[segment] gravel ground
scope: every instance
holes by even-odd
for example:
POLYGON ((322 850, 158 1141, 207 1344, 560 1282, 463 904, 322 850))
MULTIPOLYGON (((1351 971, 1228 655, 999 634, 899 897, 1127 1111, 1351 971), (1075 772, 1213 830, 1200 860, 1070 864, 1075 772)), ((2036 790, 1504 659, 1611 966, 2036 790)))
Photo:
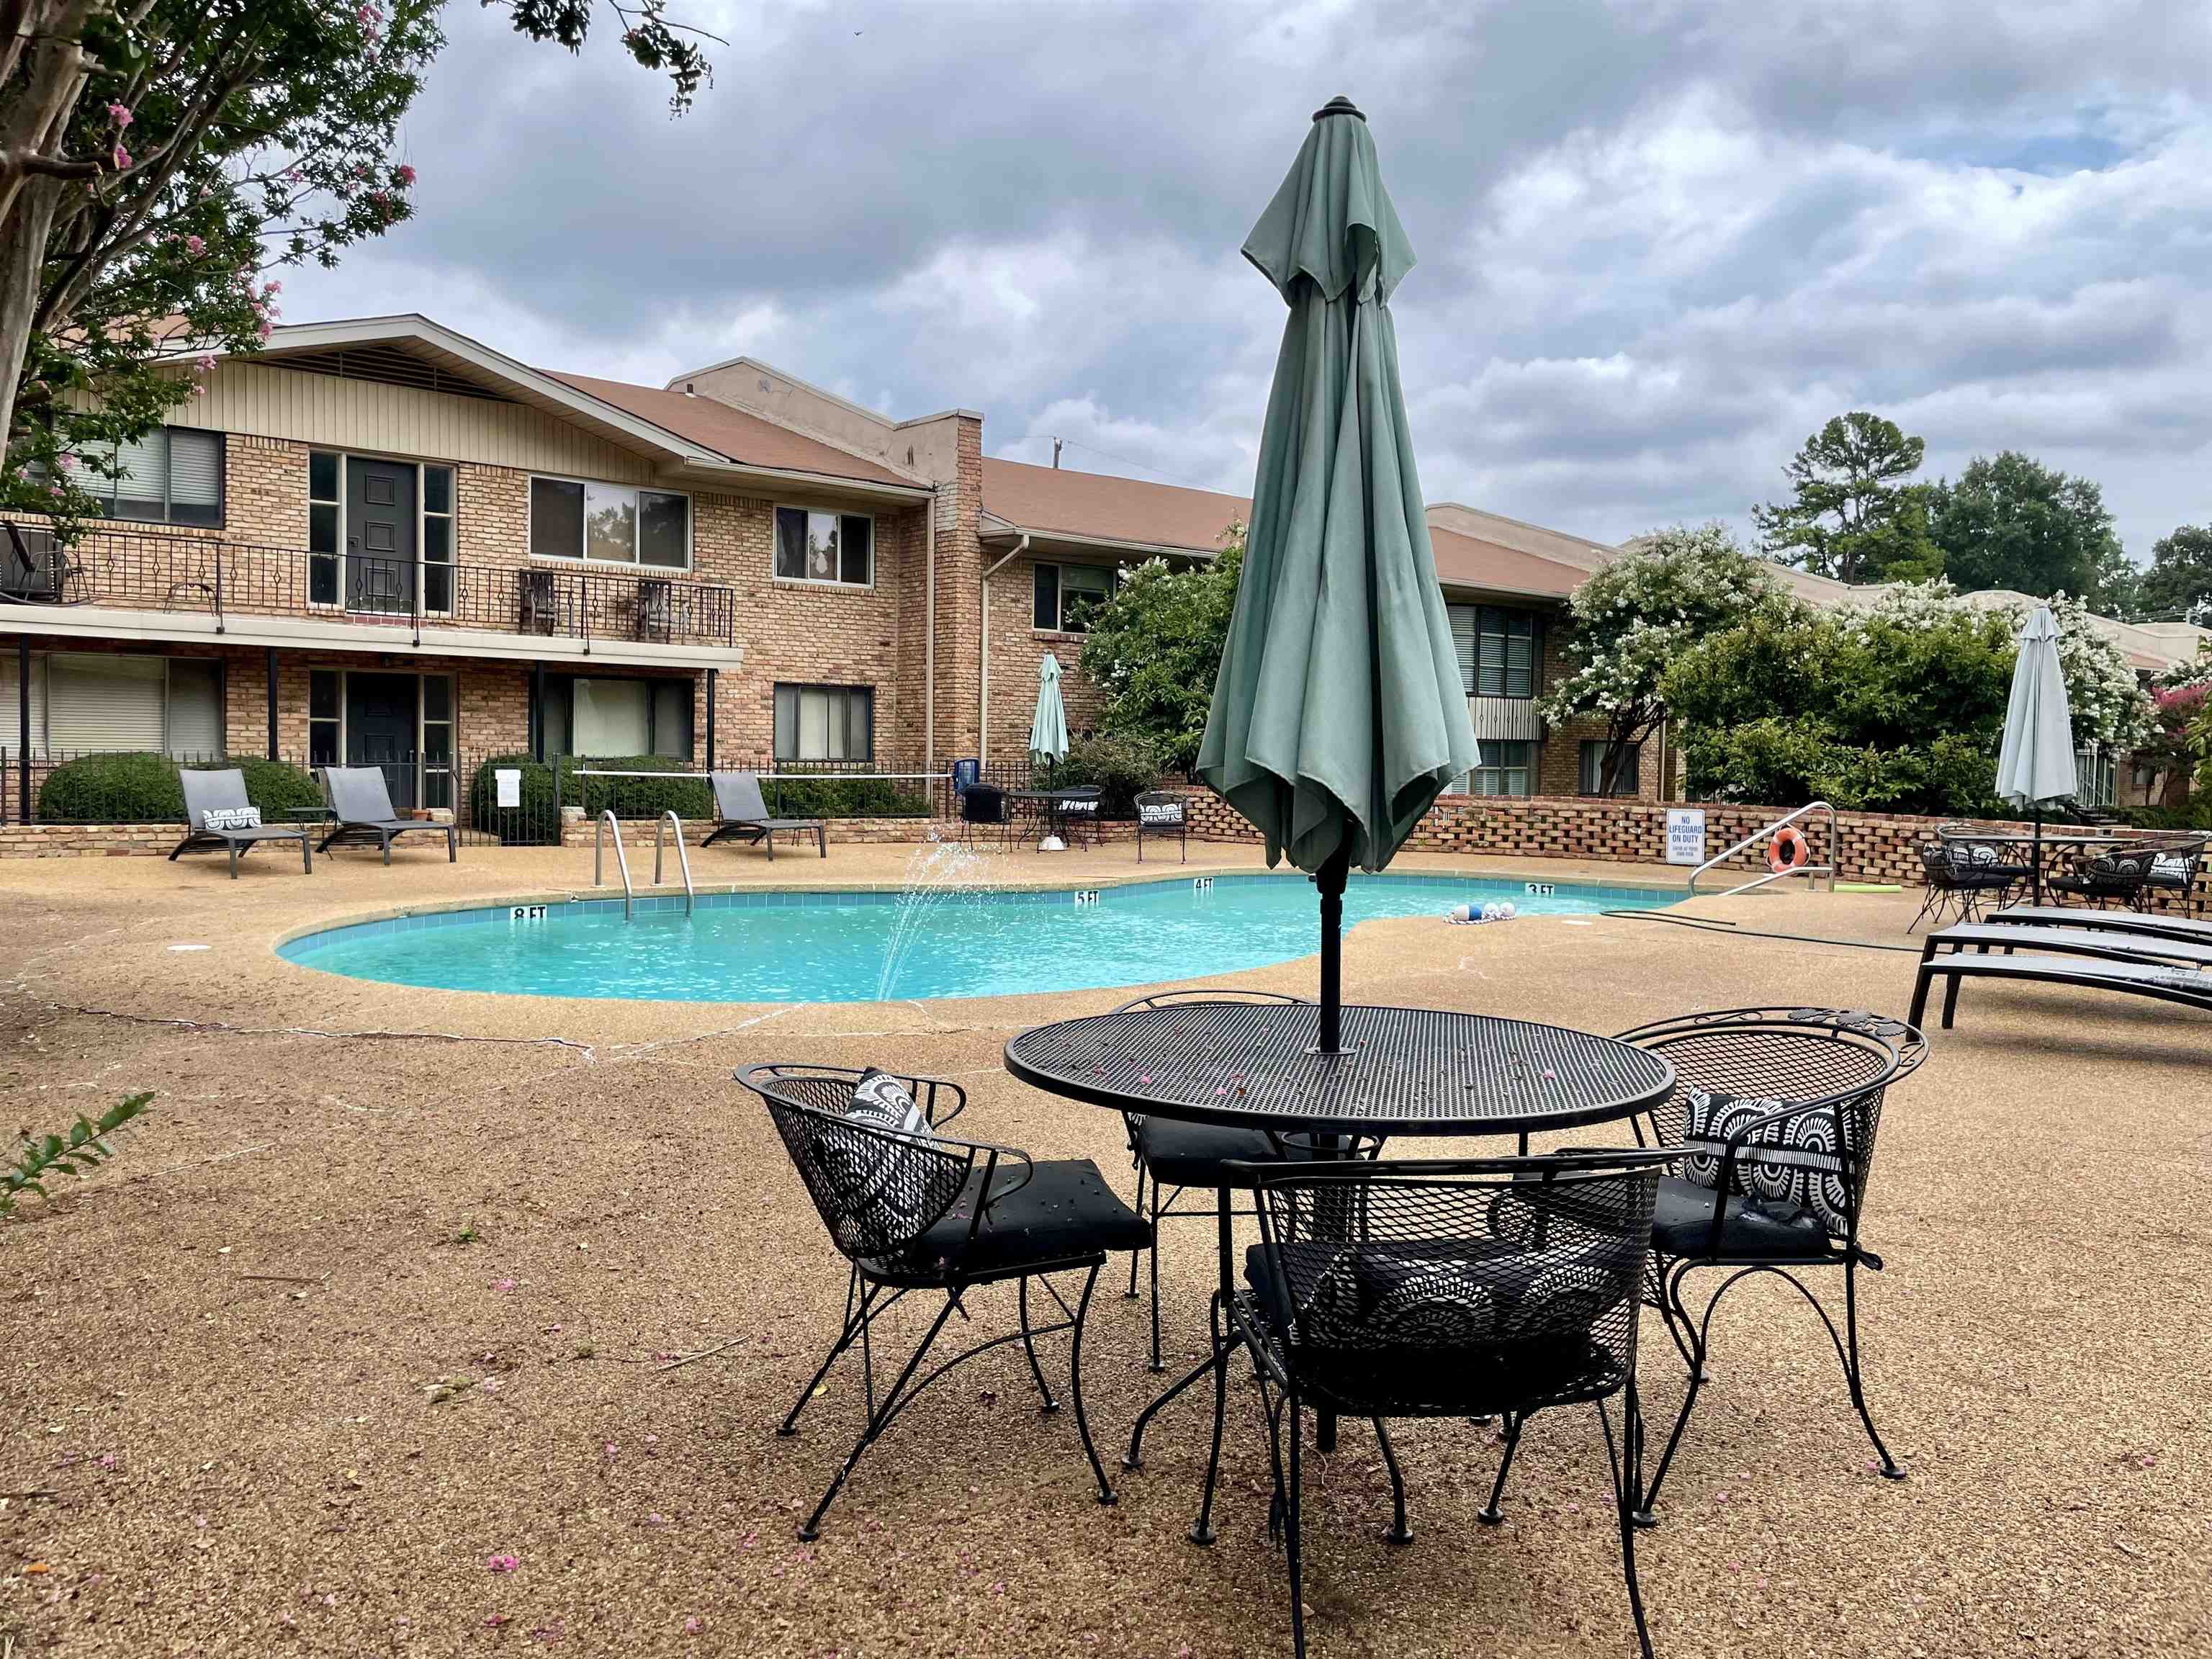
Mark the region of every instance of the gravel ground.
MULTIPOLYGON (((157 1107, 112 1167, 1 1227, 0 1652, 86 1655, 447 1654, 1221 1656, 1289 1651, 1284 1571, 1264 1537, 1265 1445, 1249 1390, 1234 1392, 1217 1547, 1185 1541, 1205 1448, 1201 1401, 1169 1409, 1115 1509, 1093 1502, 1070 1413, 1040 1419, 1018 1352, 984 1361, 924 1399, 869 1457, 811 1547, 793 1534, 857 1426, 858 1382, 839 1374, 795 1440, 771 1431, 836 1328, 843 1274, 763 1113, 729 1073, 766 1057, 880 1063, 963 1080, 974 1133, 1127 1175, 1117 1120, 1015 1085, 998 1056, 1022 1024, 1110 1006, 1121 994, 790 1009, 578 1002, 397 990, 292 968, 269 946, 304 925, 413 903, 560 891, 587 878, 587 854, 467 850, 458 867, 425 854, 331 858, 307 881, 269 861, 232 884, 217 865, 118 860, 0 865, 11 969, 0 994, 0 1078, 14 1122, 46 1128, 143 1089, 157 1107)), ((1662 1654, 2103 1655, 2212 1653, 2211 1019, 2051 989, 1972 985, 1928 1065, 1889 1101, 1866 1231, 1888 1270, 1869 1281, 1864 1325, 1873 1406, 1911 1480, 1876 1479, 1820 1325, 1780 1287, 1747 1285, 1718 1322, 1717 1372, 1639 1559, 1662 1654)), ((1363 1426, 1308 1463, 1309 1626, 1316 1655, 1632 1653, 1596 1423, 1561 1413, 1531 1426, 1500 1528, 1476 1526, 1497 1449, 1464 1423, 1403 1425, 1417 1545, 1388 1550, 1389 1485, 1363 1426)), ((1614 1028, 1690 1008, 1802 1001, 1904 1012, 1911 958, 1617 920, 1529 919, 1478 931, 1418 919, 1362 925, 1346 951, 1349 994, 1614 1028)), ((1149 1396, 1143 1304, 1101 1295, 1085 1358, 1092 1420, 1110 1448, 1149 1396)), ((1899 942, 1913 906, 1897 896, 1801 895, 1692 905, 1753 927, 1899 942)), ((1202 1229, 1172 1230, 1162 1267, 1172 1349, 1195 1354, 1210 1268, 1202 1229)), ((896 881, 905 849, 837 848, 829 862, 778 860, 779 880, 896 881)), ((1138 874, 1127 848, 1013 864, 1054 880, 1138 874)), ((1680 1400, 1680 1366, 1653 1322, 1645 1347, 1648 1410, 1680 1400)), ((717 878, 766 880, 765 860, 714 849, 717 878)), ((1310 989, 1310 961, 1241 977, 1252 985, 1310 989)), ((1622 879, 1620 868, 1526 863, 1512 873, 1622 879)), ((1010 1290, 978 1303, 979 1325, 1009 1316, 1010 1290)))

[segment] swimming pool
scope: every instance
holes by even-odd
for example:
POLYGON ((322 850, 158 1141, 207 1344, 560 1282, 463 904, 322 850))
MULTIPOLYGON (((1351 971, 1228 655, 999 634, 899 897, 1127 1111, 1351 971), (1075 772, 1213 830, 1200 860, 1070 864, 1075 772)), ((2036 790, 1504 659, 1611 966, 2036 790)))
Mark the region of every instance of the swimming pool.
MULTIPOLYGON (((641 898, 628 922, 619 897, 408 916, 330 929, 288 941, 278 954, 303 966, 350 976, 424 988, 588 998, 759 1002, 841 1002, 902 998, 956 998, 1119 987, 1214 976, 1299 957, 1318 951, 1317 901, 1310 882, 1296 873, 1182 877, 1093 890, 1029 891, 928 885, 906 892, 763 891, 702 895, 688 916, 681 897, 641 898)), ((1455 903, 1510 901, 1525 918, 1673 903, 1676 895, 1643 889, 1386 873, 1352 878, 1345 902, 1346 925, 1370 919, 1442 915, 1455 903)))

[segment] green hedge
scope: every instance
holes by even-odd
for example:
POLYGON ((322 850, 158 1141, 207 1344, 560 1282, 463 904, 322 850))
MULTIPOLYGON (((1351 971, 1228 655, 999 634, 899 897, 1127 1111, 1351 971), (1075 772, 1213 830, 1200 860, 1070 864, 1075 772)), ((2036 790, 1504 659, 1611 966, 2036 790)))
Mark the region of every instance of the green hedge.
MULTIPOLYGON (((696 777, 641 778, 586 778, 576 775, 581 770, 683 773, 694 764, 664 757, 561 757, 558 805, 581 807, 588 819, 611 808, 623 820, 654 818, 672 809, 688 823, 712 823, 715 817, 710 787, 696 777)), ((560 836, 553 765, 521 754, 489 758, 476 769, 469 790, 468 820, 477 830, 499 835, 507 845, 556 844, 560 836), (520 808, 498 809, 495 772, 502 768, 521 771, 520 808)), ((763 799, 772 816, 915 817, 930 816, 928 798, 881 780, 823 777, 796 781, 763 781, 763 799)))
POLYGON ((2158 830, 2212 830, 2212 789, 2199 788, 2179 807, 2148 806, 2118 806, 2112 809, 2116 815, 2133 827, 2158 830))
POLYGON ((929 816, 933 808, 927 797, 882 779, 823 780, 764 780, 761 784, 765 805, 772 816, 805 817, 915 817, 929 816))
POLYGON ((559 842, 560 827, 551 768, 525 754, 494 757, 479 764, 471 779, 467 802, 467 822, 477 831, 498 835, 507 845, 549 845, 559 842), (521 771, 520 809, 498 809, 495 772, 503 768, 521 771))
MULTIPOLYGON (((58 823, 181 823, 186 816, 177 763, 166 757, 145 751, 89 754, 56 767, 43 781, 38 793, 38 816, 42 822, 58 823)), ((259 809, 265 822, 283 823, 290 811, 320 806, 323 796, 311 773, 289 763, 258 758, 233 758, 198 770, 234 767, 242 772, 249 802, 259 809)))
POLYGON ((1157 755, 1149 743, 1137 737, 1125 734, 1096 736, 1075 741, 1066 756, 1049 766, 1037 765, 1033 768, 1033 785, 1039 787, 1098 787, 1102 792, 1102 815, 1109 819, 1134 819, 1134 796, 1154 787, 1160 775, 1157 755))

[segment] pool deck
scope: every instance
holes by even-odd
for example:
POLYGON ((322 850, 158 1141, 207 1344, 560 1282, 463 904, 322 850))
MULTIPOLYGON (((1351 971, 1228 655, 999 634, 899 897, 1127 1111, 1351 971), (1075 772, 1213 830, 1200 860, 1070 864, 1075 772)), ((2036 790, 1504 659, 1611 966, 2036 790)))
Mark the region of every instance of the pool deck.
MULTIPOLYGON (((1069 1418, 1038 1419, 1020 1361, 986 1361, 925 1399, 865 1462, 811 1548, 790 1535, 850 1439, 858 1383, 839 1374, 795 1441, 771 1429, 835 1328, 844 1277, 758 1104, 729 1082, 734 1066, 781 1057, 948 1074, 973 1092, 963 1129, 1127 1176, 1119 1121, 1014 1085, 998 1056, 1024 1024, 1110 1006, 1127 992, 806 1006, 591 1001, 418 990, 345 979, 283 963, 273 944, 303 929, 408 908, 590 893, 588 849, 464 850, 458 866, 425 851, 332 855, 305 879, 264 852, 232 884, 217 859, 0 863, 8 936, 0 1068, 13 1119, 45 1129, 140 1088, 158 1100, 112 1168, 0 1225, 14 1322, 0 1376, 0 1638, 64 1655, 472 1653, 502 1646, 599 1654, 1287 1655, 1282 1568, 1264 1539, 1266 1452, 1249 1391, 1233 1390, 1218 1546, 1184 1541, 1205 1445, 1200 1403, 1170 1408, 1113 1510, 1091 1503, 1069 1418)), ((1716 1376, 1638 1560, 1661 1654, 2212 1654, 2212 1018, 2051 988, 1968 986, 1954 1030, 1886 1110, 1866 1232, 1887 1262, 1862 1305, 1873 1408, 1911 1480, 1875 1479, 1820 1325, 1778 1285, 1747 1285, 1717 1328, 1716 1376)), ((1403 1427, 1416 1547, 1387 1550, 1388 1486, 1363 1427, 1309 1466, 1307 1595, 1316 1655, 1630 1653, 1595 1424, 1567 1412, 1532 1426, 1498 1529, 1475 1526, 1497 1449, 1462 1423, 1403 1427)), ((1423 917, 1361 923, 1345 946, 1349 996, 1513 1014, 1607 1031, 1692 1008, 1802 1002, 1904 1012, 1913 957, 1613 918, 1530 917, 1476 929, 1423 917)), ((1795 893, 1698 902, 1669 913, 1828 939, 1902 945, 1916 896, 1795 893)), ((720 847, 692 854, 701 886, 896 884, 913 848, 837 845, 826 861, 720 847)), ((1142 1304, 1101 1297, 1085 1367, 1092 1419, 1110 1447, 1148 1396, 1142 1304)), ((1262 868, 1255 852, 1194 845, 1189 864, 1136 862, 1133 848, 1006 856, 1004 879, 1065 886, 1262 868)), ((1170 1227, 1161 1267, 1172 1358, 1199 1340, 1210 1262, 1202 1227, 1170 1227)), ((1609 864, 1407 857, 1394 868, 1680 889, 1681 872, 1609 864)), ((1680 1363, 1648 1323, 1644 1392, 1655 1418, 1680 1399, 1680 1363)), ((1310 994, 1310 957, 1226 981, 1310 994)))

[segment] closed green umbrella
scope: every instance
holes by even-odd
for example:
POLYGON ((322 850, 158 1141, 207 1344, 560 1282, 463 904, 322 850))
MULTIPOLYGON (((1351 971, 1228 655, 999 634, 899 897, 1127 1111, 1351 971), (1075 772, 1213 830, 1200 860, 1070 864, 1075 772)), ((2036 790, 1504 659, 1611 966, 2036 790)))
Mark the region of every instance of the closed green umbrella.
POLYGON ((1290 307, 1263 430, 1241 582, 1199 759, 1198 773, 1263 833, 1271 865, 1284 858, 1315 876, 1322 908, 1321 1050, 1340 1052, 1341 899, 1350 866, 1383 869, 1444 787, 1475 766, 1478 752, 1434 562, 1407 422, 1388 298, 1415 258, 1383 185, 1365 118, 1340 97, 1316 113, 1296 163, 1243 248, 1290 307))
POLYGON ((1060 683, 1063 671, 1053 653, 1046 653, 1040 664, 1038 696, 1029 740, 1030 752, 1054 763, 1066 755, 1069 744, 1060 683))

